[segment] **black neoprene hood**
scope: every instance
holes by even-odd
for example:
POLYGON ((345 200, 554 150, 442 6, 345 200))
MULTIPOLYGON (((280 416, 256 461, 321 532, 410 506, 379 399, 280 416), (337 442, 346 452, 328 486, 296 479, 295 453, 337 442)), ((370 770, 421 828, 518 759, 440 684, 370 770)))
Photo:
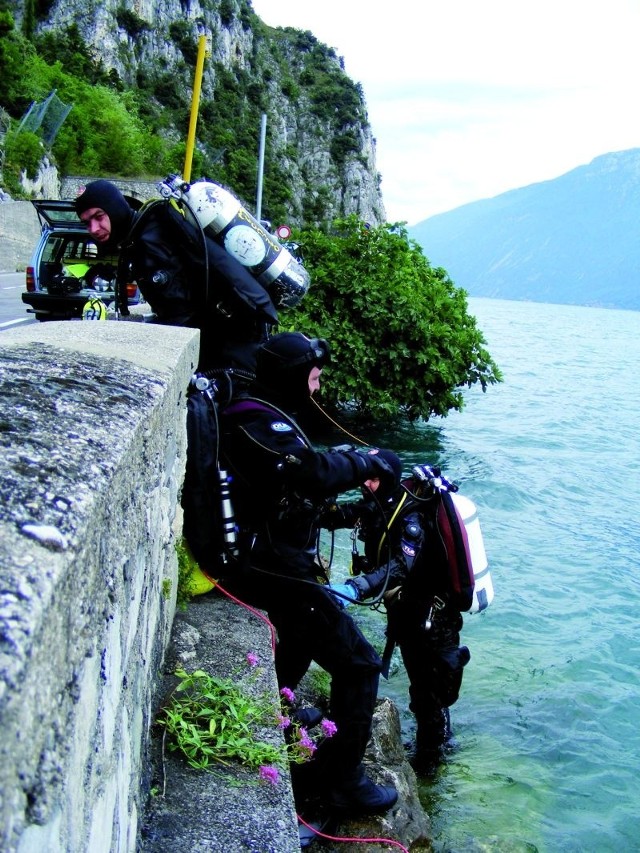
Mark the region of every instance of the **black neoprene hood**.
POLYGON ((76 198, 74 205, 78 215, 92 208, 102 209, 109 217, 111 224, 111 235, 108 243, 118 243, 127 235, 132 223, 134 212, 118 188, 112 183, 104 179, 100 179, 87 184, 83 192, 76 198))
POLYGON ((268 340, 258 349, 256 361, 256 381, 263 389, 273 392, 282 401, 297 403, 309 397, 308 380, 312 367, 323 368, 330 360, 330 349, 327 340, 316 338, 309 338, 300 332, 285 332, 274 336, 268 340))

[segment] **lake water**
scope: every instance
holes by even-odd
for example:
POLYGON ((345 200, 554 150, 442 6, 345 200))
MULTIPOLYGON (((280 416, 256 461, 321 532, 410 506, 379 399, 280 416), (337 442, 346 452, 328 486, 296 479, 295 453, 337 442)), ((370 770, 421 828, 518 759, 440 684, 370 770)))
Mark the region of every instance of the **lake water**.
MULTIPOLYGON (((640 488, 639 431, 640 312, 470 298, 469 305, 505 378, 501 385, 467 391, 464 411, 416 428, 403 427, 377 438, 400 451, 407 471, 416 461, 437 463, 477 505, 496 592, 493 604, 482 614, 466 615, 462 638, 472 652, 458 703, 452 709, 452 721, 459 746, 433 780, 421 780, 422 799, 432 818, 436 851, 539 851, 543 853, 599 853, 640 851, 640 631, 637 624, 640 607, 640 488)), ((401 705, 406 732, 410 730, 405 677, 402 669, 380 689, 401 705)))

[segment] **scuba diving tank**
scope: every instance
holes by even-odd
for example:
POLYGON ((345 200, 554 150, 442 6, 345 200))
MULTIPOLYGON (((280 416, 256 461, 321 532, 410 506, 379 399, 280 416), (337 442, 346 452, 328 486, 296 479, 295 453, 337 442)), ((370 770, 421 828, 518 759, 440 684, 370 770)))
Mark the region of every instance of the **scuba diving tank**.
POLYGON ((262 284, 276 307, 292 307, 298 304, 307 292, 310 283, 309 274, 300 262, 272 235, 254 218, 231 192, 211 181, 198 181, 190 184, 175 176, 169 176, 159 187, 161 194, 176 198, 184 207, 188 220, 200 227, 205 234, 217 242, 262 284))
POLYGON ((481 612, 490 605, 494 597, 494 589, 485 548, 476 506, 472 500, 456 492, 452 492, 451 496, 463 521, 468 541, 475 583, 472 604, 468 612, 473 613, 481 612))
POLYGON ((218 469, 218 479, 220 492, 221 514, 222 529, 225 548, 223 559, 228 555, 238 557, 237 535, 236 526, 233 508, 231 501, 230 488, 230 479, 226 470, 218 469))

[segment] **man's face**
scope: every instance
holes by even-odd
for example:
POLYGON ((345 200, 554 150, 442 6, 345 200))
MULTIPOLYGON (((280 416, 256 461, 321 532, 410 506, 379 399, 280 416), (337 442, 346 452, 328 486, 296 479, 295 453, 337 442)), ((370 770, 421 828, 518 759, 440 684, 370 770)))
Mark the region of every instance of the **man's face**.
POLYGON ((308 382, 309 392, 311 396, 316 391, 320 388, 320 376, 322 372, 322 368, 319 368, 314 366, 311 370, 309 376, 308 382))
POLYGON ((364 498, 368 497, 370 493, 375 493, 379 487, 380 483, 380 478, 377 477, 366 480, 363 485, 362 491, 364 498))
POLYGON ((86 226, 89 233, 98 243, 103 243, 109 240, 112 228, 110 218, 106 212, 100 208, 90 208, 78 215, 86 226))

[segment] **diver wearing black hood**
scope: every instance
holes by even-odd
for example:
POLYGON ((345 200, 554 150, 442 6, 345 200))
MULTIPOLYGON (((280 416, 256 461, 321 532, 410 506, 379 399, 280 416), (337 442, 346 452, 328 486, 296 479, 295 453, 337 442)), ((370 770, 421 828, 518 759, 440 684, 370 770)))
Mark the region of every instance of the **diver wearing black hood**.
POLYGON ((88 230, 95 238, 101 251, 108 249, 112 251, 117 248, 130 231, 135 217, 135 212, 118 188, 108 180, 100 179, 88 184, 83 191, 76 199, 74 205, 79 216, 86 225, 88 230), (105 222, 101 213, 107 215, 109 222, 105 222))
POLYGON ((416 722, 414 765, 418 770, 431 773, 453 745, 449 709, 458 699, 463 677, 463 670, 470 659, 470 650, 459 642, 464 619, 451 592, 451 580, 441 535, 436 522, 436 502, 415 499, 416 483, 412 476, 402 481, 402 463, 392 451, 380 450, 396 475, 395 486, 388 481, 384 483, 374 478, 362 482, 363 500, 334 505, 323 514, 321 524, 328 529, 353 528, 356 537, 353 541, 351 576, 341 583, 330 585, 341 601, 365 601, 382 595, 387 613, 388 624, 383 674, 387 674, 393 648, 398 644, 409 680, 410 707, 416 722), (356 538, 364 544, 364 554, 358 554, 356 538))
MULTIPOLYGON (((135 212, 114 183, 101 179, 89 183, 75 201, 76 211, 97 243, 100 252, 120 250, 119 283, 136 282, 155 315, 155 323, 197 328, 201 331, 199 371, 234 368, 254 373, 256 351, 278 319, 277 311, 268 293, 250 272, 213 240, 199 231, 167 200, 152 201, 135 212)), ((126 305, 120 304, 124 314, 128 313, 126 305)))
POLYGON ((393 478, 392 471, 377 450, 337 452, 320 452, 314 449, 290 415, 291 409, 309 398, 319 385, 319 377, 330 358, 328 342, 296 332, 276 335, 260 347, 256 361, 255 397, 239 397, 221 413, 221 450, 231 477, 231 495, 239 532, 240 571, 230 575, 225 585, 243 600, 266 611, 277 630, 276 671, 280 687, 295 688, 313 660, 331 675, 330 712, 338 733, 319 747, 312 766, 321 799, 332 808, 375 813, 388 811, 398 797, 393 787, 376 785, 366 777, 361 763, 370 734, 381 660, 350 617, 332 598, 315 558, 318 521, 326 498, 351 489, 368 477, 393 478))
POLYGON ((292 413, 307 405, 313 392, 308 386, 309 375, 312 368, 322 369, 330 363, 330 349, 326 340, 316 338, 310 339, 297 332, 283 332, 266 341, 258 350, 256 358, 256 380, 254 388, 259 397, 263 393, 270 401, 292 413))

